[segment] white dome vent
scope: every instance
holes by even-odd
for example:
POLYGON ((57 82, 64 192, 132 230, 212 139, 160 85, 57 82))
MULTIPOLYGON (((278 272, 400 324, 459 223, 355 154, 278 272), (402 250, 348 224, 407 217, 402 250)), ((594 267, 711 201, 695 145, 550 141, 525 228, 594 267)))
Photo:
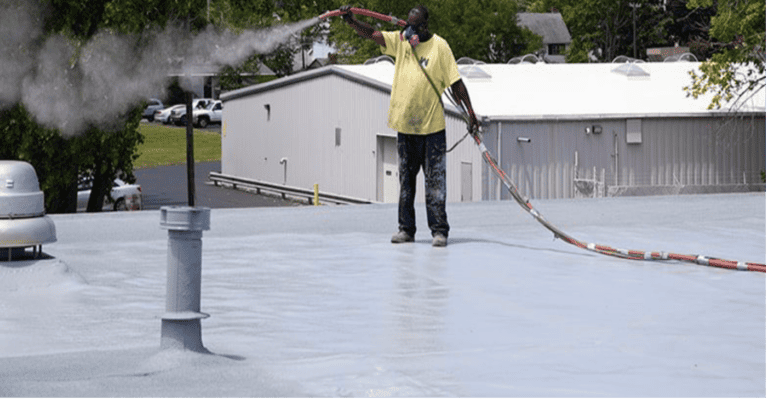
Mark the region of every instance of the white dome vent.
POLYGON ((25 250, 30 247, 34 248, 31 255, 35 259, 42 255, 42 245, 56 241, 55 225, 51 219, 45 215, 44 200, 44 195, 39 186, 39 182, 34 168, 28 163, 20 161, 14 161, 0 160, 0 261, 11 261, 15 259, 27 259, 31 256, 25 250))

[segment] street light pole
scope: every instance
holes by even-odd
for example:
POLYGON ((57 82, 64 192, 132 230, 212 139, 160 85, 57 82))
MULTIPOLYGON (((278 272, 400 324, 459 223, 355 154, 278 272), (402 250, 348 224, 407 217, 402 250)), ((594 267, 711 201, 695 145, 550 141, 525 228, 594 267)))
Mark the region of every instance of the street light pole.
POLYGON ((633 58, 637 59, 636 33, 636 9, 642 5, 638 3, 629 3, 629 6, 633 9, 632 13, 633 25, 633 58))
POLYGON ((187 177, 188 199, 188 207, 195 207, 195 170, 193 124, 193 109, 192 105, 193 101, 193 93, 189 90, 186 94, 186 123, 187 163, 187 177))

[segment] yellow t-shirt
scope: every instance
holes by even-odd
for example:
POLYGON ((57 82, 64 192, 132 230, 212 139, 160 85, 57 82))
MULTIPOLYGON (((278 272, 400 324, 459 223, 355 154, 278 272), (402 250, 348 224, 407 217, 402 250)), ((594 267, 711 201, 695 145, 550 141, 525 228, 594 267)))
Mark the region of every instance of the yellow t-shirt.
MULTIPOLYGON (((388 122, 390 128, 401 133, 414 134, 431 134, 445 129, 445 121, 443 105, 412 54, 413 48, 407 41, 402 40, 400 32, 382 32, 387 47, 380 47, 383 54, 395 57, 395 72, 391 95, 388 122)), ((416 56, 440 93, 460 79, 457 65, 452 52, 447 42, 434 33, 431 39, 418 45, 415 49, 416 56)))

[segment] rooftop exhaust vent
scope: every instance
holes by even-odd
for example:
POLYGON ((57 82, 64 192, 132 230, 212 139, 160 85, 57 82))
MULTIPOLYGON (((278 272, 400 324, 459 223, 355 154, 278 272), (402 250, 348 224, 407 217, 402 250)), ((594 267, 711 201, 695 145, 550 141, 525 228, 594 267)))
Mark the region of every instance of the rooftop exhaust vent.
POLYGON ((643 60, 621 55, 613 59, 611 63, 645 63, 645 61, 643 60))
POLYGON ((45 215, 44 202, 44 193, 40 191, 39 184, 35 170, 30 164, 20 161, 10 161, 0 160, 0 261, 30 257, 25 250, 29 247, 33 248, 32 257, 37 259, 42 253, 42 245, 56 241, 55 227, 53 221, 45 215))
POLYGON ((468 57, 462 57, 457 60, 458 69, 461 76, 468 79, 491 79, 492 77, 488 72, 480 66, 487 64, 485 62, 472 59, 468 57))
POLYGON ((508 60, 507 64, 531 64, 546 63, 542 59, 533 54, 525 54, 527 55, 512 58, 512 59, 508 60))
POLYGON ((698 61, 697 57, 693 54, 689 52, 684 53, 672 55, 667 57, 662 61, 664 62, 698 62, 698 61))
POLYGON ((629 78, 645 78, 650 76, 650 74, 641 68, 634 62, 631 63, 627 62, 618 67, 611 70, 611 72, 627 76, 629 78))
POLYGON ((369 65, 381 62, 388 62, 394 65, 395 63, 394 58, 393 60, 390 56, 384 55, 382 55, 377 57, 371 58, 367 60, 362 64, 365 65, 369 65))

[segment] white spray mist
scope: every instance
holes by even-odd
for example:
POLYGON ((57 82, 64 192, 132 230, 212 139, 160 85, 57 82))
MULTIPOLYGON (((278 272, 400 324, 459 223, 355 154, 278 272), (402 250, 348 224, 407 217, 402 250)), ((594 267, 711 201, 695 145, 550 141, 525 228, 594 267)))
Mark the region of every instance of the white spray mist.
POLYGON ((211 27, 195 36, 177 26, 170 26, 163 30, 145 32, 141 38, 136 35, 119 35, 102 31, 78 48, 62 35, 50 36, 41 43, 42 31, 42 15, 34 0, 2 0, 10 5, 0 15, 0 92, 0 106, 21 102, 40 124, 59 129, 65 135, 75 135, 83 132, 90 124, 109 129, 119 127, 120 116, 140 101, 164 91, 171 75, 188 74, 238 65, 254 54, 267 54, 303 30, 319 22, 317 18, 291 24, 276 26, 260 30, 248 30, 238 33, 227 30, 221 31, 211 27))

